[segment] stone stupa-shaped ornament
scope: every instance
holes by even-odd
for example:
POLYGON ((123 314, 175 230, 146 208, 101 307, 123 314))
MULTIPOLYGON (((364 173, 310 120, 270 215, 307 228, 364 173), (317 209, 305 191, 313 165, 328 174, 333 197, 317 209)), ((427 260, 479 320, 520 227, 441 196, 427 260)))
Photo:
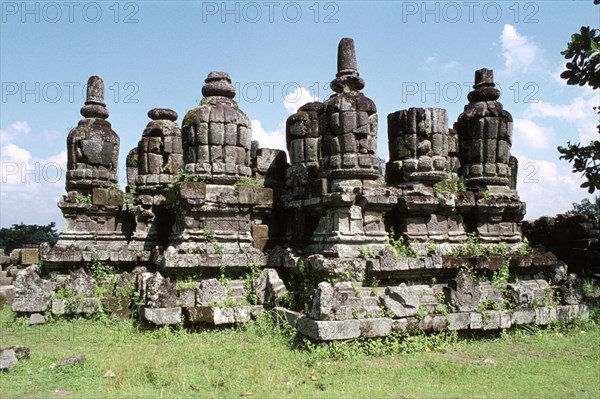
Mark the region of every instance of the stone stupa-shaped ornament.
POLYGON ((343 38, 340 42, 338 48, 337 77, 331 82, 331 88, 336 93, 324 102, 324 109, 319 130, 322 136, 323 173, 332 179, 343 179, 374 180, 380 177, 379 162, 376 155, 377 137, 377 111, 374 102, 361 92, 365 84, 357 70, 355 49, 353 39, 343 38))
POLYGON ((202 91, 204 98, 197 107, 190 110, 184 117, 182 127, 184 172, 190 176, 202 179, 208 183, 225 184, 231 184, 242 178, 251 176, 250 160, 251 138, 251 122, 244 112, 239 109, 237 104, 234 100, 235 94, 235 89, 228 74, 224 72, 211 72, 206 79, 202 91))
POLYGON ((68 157, 66 179, 66 188, 68 192, 76 191, 85 194, 89 194, 93 188, 105 188, 117 184, 118 180, 117 173, 117 166, 120 140, 118 135, 112 130, 110 122, 106 120, 109 114, 104 101, 104 82, 99 76, 93 76, 88 79, 87 86, 87 99, 80 112, 84 119, 80 120, 77 126, 71 130, 67 138, 67 151, 68 157))
POLYGON ((464 112, 459 116, 455 126, 459 141, 459 153, 461 168, 461 174, 465 179, 468 186, 512 186, 511 179, 513 174, 510 153, 512 142, 513 119, 510 113, 504 110, 502 105, 498 100, 501 92, 494 86, 493 71, 486 68, 475 71, 475 77, 474 90, 468 94, 469 104, 465 105, 464 112))

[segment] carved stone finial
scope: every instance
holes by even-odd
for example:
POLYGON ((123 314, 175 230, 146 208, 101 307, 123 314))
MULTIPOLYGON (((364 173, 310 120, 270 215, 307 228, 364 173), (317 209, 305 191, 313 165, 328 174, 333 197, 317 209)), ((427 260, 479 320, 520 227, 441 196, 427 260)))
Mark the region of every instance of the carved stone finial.
POLYGON ((150 110, 147 114, 150 119, 155 120, 163 120, 176 121, 178 117, 178 114, 174 111, 170 109, 162 108, 155 108, 150 110))
POLYGON ((342 38, 338 46, 338 57, 337 70, 338 74, 349 74, 357 72, 356 56, 354 43, 353 39, 349 38, 342 38))
POLYGON ((87 96, 85 104, 80 111, 81 115, 87 118, 93 118, 106 119, 109 115, 108 110, 104 101, 104 83, 101 77, 97 76, 92 76, 88 79, 87 86, 87 96))
POLYGON ((365 84, 364 80, 360 77, 357 68, 355 48, 353 39, 349 38, 342 38, 338 46, 337 72, 336 77, 331 83, 332 90, 337 93, 362 90, 365 84))
POLYGON ((205 84, 202 89, 202 93, 204 97, 219 96, 225 97, 231 99, 235 98, 235 89, 231 82, 231 80, 228 73, 224 72, 216 72, 212 71, 205 80, 205 84))
POLYGON ((500 96, 500 92, 495 86, 493 75, 493 70, 484 68, 475 71, 475 81, 473 87, 475 89, 468 94, 468 100, 472 102, 479 101, 494 101, 498 100, 500 96))

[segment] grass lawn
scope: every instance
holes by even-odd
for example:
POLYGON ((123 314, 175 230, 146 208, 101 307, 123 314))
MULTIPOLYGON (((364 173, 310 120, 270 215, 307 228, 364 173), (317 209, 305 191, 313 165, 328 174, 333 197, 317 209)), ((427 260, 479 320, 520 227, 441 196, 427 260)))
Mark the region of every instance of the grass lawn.
POLYGON ((141 329, 131 321, 102 319, 98 320, 83 319, 55 321, 43 326, 28 327, 5 307, 0 313, 0 348, 20 344, 31 348, 31 360, 22 360, 9 373, 0 373, 0 397, 94 397, 145 397, 236 398, 245 397, 268 398, 385 398, 600 398, 600 328, 597 321, 582 321, 566 327, 520 329, 476 340, 451 334, 432 337, 395 338, 386 340, 357 341, 316 346, 298 337, 288 328, 278 328, 270 317, 236 328, 191 333, 164 328, 151 331, 141 329), (86 356, 86 361, 77 365, 54 369, 52 363, 80 353, 86 356), (115 373, 115 378, 102 377, 108 369, 115 373))

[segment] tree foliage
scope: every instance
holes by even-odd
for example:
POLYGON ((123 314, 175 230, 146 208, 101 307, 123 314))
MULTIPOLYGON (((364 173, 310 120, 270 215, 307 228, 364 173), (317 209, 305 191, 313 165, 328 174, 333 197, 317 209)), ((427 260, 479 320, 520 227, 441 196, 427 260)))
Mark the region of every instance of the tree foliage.
POLYGON ((592 214, 599 218, 600 218, 600 196, 596 196, 593 202, 586 198, 581 201, 582 202, 577 203, 573 203, 573 209, 567 212, 567 214, 574 215, 587 215, 592 214))
MULTIPOLYGON (((567 81, 567 85, 577 85, 581 86, 588 85, 596 90, 600 87, 600 31, 586 27, 581 27, 580 32, 573 34, 566 50, 560 52, 564 57, 570 60, 566 65, 567 70, 563 71, 560 76, 567 81)), ((586 180, 581 186, 588 189, 589 194, 600 189, 600 141, 594 140, 584 147, 579 143, 573 144, 569 141, 565 147, 559 146, 558 150, 561 154, 560 159, 564 159, 573 164, 572 169, 573 173, 582 173, 586 180)), ((600 107, 593 107, 600 116, 600 107)), ((594 4, 600 4, 600 0, 594 0, 594 4)), ((600 123, 597 127, 600 135, 600 123)))
POLYGON ((44 242, 48 242, 53 246, 57 241, 59 236, 55 228, 56 226, 55 221, 45 226, 20 224, 14 224, 9 228, 0 228, 0 248, 3 248, 9 254, 13 249, 27 247, 34 247, 44 242))

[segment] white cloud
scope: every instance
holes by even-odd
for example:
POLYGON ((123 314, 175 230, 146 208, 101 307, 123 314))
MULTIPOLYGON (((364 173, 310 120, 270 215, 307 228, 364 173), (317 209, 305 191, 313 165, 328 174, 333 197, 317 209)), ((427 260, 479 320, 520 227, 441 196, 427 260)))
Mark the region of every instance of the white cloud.
MULTIPOLYGON (((568 104, 553 104, 548 102, 538 101, 540 102, 530 104, 523 115, 528 118, 554 118, 561 119, 570 124, 573 125, 578 134, 578 140, 583 143, 589 143, 591 140, 598 139, 598 131, 596 127, 598 123, 597 115, 593 109, 594 106, 598 106, 600 102, 597 92, 587 91, 583 95, 576 97, 568 104)), ((574 137, 571 141, 575 141, 574 137)))
POLYGON ((285 125, 279 125, 278 128, 272 131, 267 131, 262 127, 262 123, 258 120, 251 120, 252 128, 252 139, 258 141, 261 148, 266 148, 279 149, 287 151, 285 137, 285 125))
MULTIPOLYGON (((281 149, 287 153, 287 148, 285 134, 285 129, 286 121, 281 122, 275 130, 267 130, 262 126, 262 122, 258 120, 251 120, 252 128, 252 137, 259 142, 261 148, 281 149)), ((289 114, 297 113, 298 108, 307 103, 315 101, 318 101, 318 97, 311 94, 309 90, 300 86, 284 97, 283 104, 289 114)))
POLYGON ((442 65, 442 70, 445 72, 449 72, 455 70, 459 67, 459 63, 456 61, 452 60, 442 65))
POLYGON ((318 101, 318 97, 312 95, 308 89, 301 87, 299 87, 285 96, 283 102, 286 109, 290 114, 297 112, 298 108, 307 103, 315 101, 318 101))
POLYGON ((534 64, 540 60, 541 56, 541 50, 539 46, 526 36, 519 34, 513 25, 505 24, 500 39, 502 50, 502 55, 505 60, 505 70, 501 71, 507 74, 512 74, 516 72, 527 72, 534 64))
POLYGON ((572 174, 567 163, 558 164, 550 161, 529 159, 524 156, 516 155, 519 161, 518 183, 517 188, 522 201, 526 201, 527 209, 526 220, 532 220, 544 216, 552 216, 559 213, 564 213, 572 208, 572 203, 580 202, 582 198, 592 198, 585 189, 579 187, 582 182, 578 174, 572 174))
POLYGON ((25 148, 21 147, 12 141, 25 134, 29 134, 32 130, 27 122, 15 122, 6 129, 0 129, 2 140, 0 144, 0 225, 5 226, 22 222, 30 224, 46 224, 52 221, 56 221, 58 226, 62 226, 62 217, 60 211, 56 205, 58 200, 64 193, 65 176, 67 155, 66 150, 47 157, 38 157, 25 148))
POLYGON ((26 121, 17 121, 11 124, 7 130, 0 129, 0 145, 4 145, 7 144, 16 138, 22 135, 26 135, 30 133, 31 129, 29 125, 26 121))
POLYGON ((554 135, 553 129, 551 128, 541 126, 529 119, 520 119, 514 118, 514 127, 513 142, 524 138, 529 146, 536 149, 545 149, 550 148, 551 141, 554 135))

